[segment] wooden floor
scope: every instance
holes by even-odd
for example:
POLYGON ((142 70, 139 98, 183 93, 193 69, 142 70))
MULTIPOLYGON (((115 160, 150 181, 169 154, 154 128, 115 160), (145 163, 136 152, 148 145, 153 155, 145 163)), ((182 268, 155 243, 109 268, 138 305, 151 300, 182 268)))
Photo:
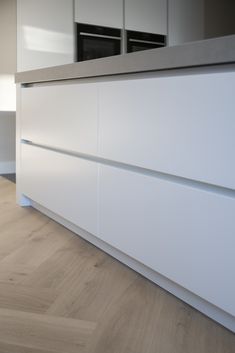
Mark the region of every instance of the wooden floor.
POLYGON ((32 208, 21 208, 15 204, 15 185, 0 176, 0 353, 170 353, 235 353, 235 335, 201 314, 128 268, 32 208))

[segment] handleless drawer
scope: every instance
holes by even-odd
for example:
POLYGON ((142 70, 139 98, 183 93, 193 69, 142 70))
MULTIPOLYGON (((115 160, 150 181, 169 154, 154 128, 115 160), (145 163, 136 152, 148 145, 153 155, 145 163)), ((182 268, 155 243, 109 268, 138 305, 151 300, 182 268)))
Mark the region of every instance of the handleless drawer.
POLYGON ((22 144, 21 149, 22 158, 21 165, 21 189, 23 194, 44 207, 64 218, 76 225, 96 235, 97 231, 97 188, 98 168, 96 163, 56 152, 33 146, 22 144))
POLYGON ((22 101, 21 120, 22 124, 21 135, 21 139, 29 140, 39 144, 52 146, 63 149, 92 154, 96 154, 97 150, 97 128, 98 124, 97 117, 97 85, 92 83, 86 84, 76 84, 70 84, 28 87, 22 89, 22 101))
POLYGON ((99 112, 100 124, 99 152, 102 157, 113 160, 186 178, 235 189, 235 165, 234 161, 235 141, 235 120, 234 116, 235 106, 234 94, 235 80, 235 72, 182 74, 183 70, 177 75, 167 76, 109 82, 100 84, 100 108, 99 112))
POLYGON ((235 291, 234 276, 235 260, 234 256, 235 242, 235 198, 168 181, 151 176, 107 166, 101 166, 100 173, 100 199, 99 218, 100 222, 99 237, 106 242, 171 280, 224 310, 235 316, 235 291))

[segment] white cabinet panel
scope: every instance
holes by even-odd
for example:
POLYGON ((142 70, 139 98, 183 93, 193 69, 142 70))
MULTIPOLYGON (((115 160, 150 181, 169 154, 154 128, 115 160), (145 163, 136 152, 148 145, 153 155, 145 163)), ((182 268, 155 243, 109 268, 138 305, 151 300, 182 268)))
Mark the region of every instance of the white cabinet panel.
POLYGON ((22 138, 36 143, 43 144, 75 151, 93 154, 97 153, 97 128, 98 124, 97 117, 98 111, 97 88, 96 84, 70 84, 66 85, 59 85, 39 87, 22 88, 22 109, 21 120, 22 124, 21 133, 22 138))
POLYGON ((22 144, 21 179, 21 192, 26 196, 64 218, 95 235, 97 231, 97 164, 92 162, 51 151, 33 146, 22 144))
POLYGON ((162 34, 167 35, 167 0, 125 0, 125 25, 126 29, 130 30, 162 34))
POLYGON ((82 23, 92 24, 96 25, 120 28, 124 27, 123 26, 123 0, 75 0, 75 22, 82 23))
POLYGON ((74 36, 73 13, 73 0, 17 0, 17 71, 23 71, 71 63, 74 61, 74 36))
POLYGON ((141 262, 175 282, 235 316, 235 284, 233 277, 235 262, 234 256, 235 242, 234 236, 235 232, 235 199, 205 191, 120 169, 107 166, 101 166, 100 177, 100 209, 99 214, 100 222, 99 237, 108 243, 141 262))
POLYGON ((99 100, 100 136, 99 152, 102 157, 162 172, 224 186, 235 189, 235 166, 234 161, 235 139, 235 121, 234 117, 235 103, 234 97, 235 77, 235 72, 225 72, 180 76, 149 78, 125 81, 108 82, 100 84, 99 100))

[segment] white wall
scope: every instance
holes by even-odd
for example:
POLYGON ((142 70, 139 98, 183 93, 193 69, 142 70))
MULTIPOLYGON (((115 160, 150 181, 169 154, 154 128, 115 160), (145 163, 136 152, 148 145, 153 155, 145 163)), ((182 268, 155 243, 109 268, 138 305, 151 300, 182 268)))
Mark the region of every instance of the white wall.
POLYGON ((16 70, 16 0, 0 0, 0 46, 1 50, 0 61, 0 174, 14 172, 15 168, 15 120, 16 98, 14 79, 14 74, 16 70))
POLYGON ((169 45, 176 45, 184 43, 204 39, 204 0, 168 0, 168 27, 169 41, 169 45))

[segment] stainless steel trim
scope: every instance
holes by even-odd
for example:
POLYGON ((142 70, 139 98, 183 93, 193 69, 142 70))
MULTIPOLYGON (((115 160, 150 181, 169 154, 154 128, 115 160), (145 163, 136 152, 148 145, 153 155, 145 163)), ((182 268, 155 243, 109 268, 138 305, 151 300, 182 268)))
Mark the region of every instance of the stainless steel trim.
POLYGON ((110 39, 114 39, 121 40, 121 34, 120 37, 105 35, 97 34, 93 34, 84 32, 80 32, 79 34, 85 36, 90 37, 105 38, 110 39))
POLYGON ((160 44, 162 45, 166 43, 164 42, 151 41, 145 40, 133 39, 129 39, 129 42, 143 43, 152 44, 160 44))

